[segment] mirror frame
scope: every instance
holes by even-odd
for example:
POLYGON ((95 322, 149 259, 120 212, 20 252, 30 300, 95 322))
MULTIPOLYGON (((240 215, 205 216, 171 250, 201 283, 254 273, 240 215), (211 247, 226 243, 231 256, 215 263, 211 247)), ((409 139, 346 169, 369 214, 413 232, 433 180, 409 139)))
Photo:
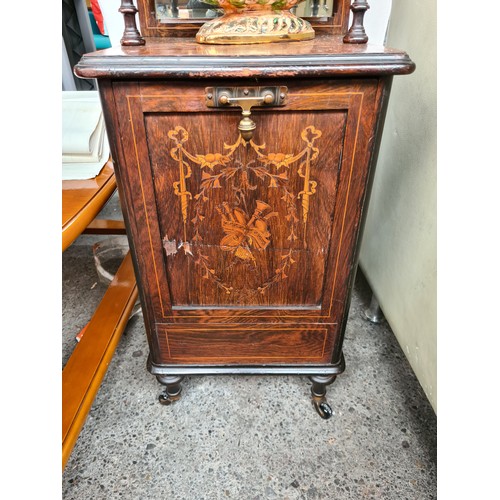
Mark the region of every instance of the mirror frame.
MULTIPOLYGON (((163 22, 158 21, 155 16, 155 0, 136 0, 137 2, 141 35, 144 37, 184 37, 195 36, 201 25, 208 21, 205 19, 172 19, 171 21, 163 22)), ((351 0, 334 0, 334 15, 331 17, 303 17, 308 20, 314 29, 323 31, 335 35, 344 35, 348 30, 348 26, 350 10, 351 0)))

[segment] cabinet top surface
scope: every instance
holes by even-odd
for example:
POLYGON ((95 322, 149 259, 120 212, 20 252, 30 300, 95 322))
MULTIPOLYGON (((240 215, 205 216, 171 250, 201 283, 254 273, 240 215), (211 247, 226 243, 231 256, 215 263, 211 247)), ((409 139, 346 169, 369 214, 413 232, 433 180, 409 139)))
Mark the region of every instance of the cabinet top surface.
POLYGON ((85 55, 75 69, 76 75, 85 78, 139 78, 192 77, 203 78, 224 77, 343 76, 397 74, 409 74, 416 67, 405 52, 378 45, 364 44, 347 44, 342 42, 342 36, 335 36, 318 34, 313 40, 296 42, 238 45, 209 45, 197 43, 194 39, 178 38, 147 38, 145 46, 131 47, 114 47, 85 55))

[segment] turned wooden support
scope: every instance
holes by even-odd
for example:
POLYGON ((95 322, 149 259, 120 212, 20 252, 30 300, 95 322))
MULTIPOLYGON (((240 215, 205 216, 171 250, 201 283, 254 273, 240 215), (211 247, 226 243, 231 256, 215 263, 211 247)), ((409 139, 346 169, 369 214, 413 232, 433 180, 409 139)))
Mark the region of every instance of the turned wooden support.
POLYGON ((138 11, 133 2, 133 0, 121 0, 121 7, 117 10, 124 15, 124 19, 125 27, 123 36, 120 42, 122 46, 138 46, 146 44, 144 40, 137 28, 135 15, 138 11))
POLYGON ((324 398, 326 395, 326 386, 331 384, 336 380, 336 375, 315 375, 309 377, 312 382, 311 390, 313 397, 324 398))
POLYGON ((366 34, 363 23, 365 13, 370 7, 366 0, 354 0, 351 5, 351 10, 353 14, 353 19, 352 24, 348 32, 343 39, 344 43, 353 43, 362 44, 367 43, 368 37, 366 34))

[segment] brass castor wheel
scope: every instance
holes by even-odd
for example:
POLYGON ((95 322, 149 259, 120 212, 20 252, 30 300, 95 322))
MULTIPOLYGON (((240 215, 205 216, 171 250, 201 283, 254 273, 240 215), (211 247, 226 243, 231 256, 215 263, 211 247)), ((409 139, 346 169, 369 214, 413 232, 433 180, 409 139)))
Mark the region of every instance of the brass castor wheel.
POLYGON ((332 408, 328 403, 326 399, 326 386, 334 382, 336 378, 336 374, 322 376, 320 375, 310 377, 313 383, 311 389, 312 400, 314 407, 322 419, 330 419, 333 414, 332 408))
POLYGON ((176 394, 172 395, 167 392, 167 390, 164 391, 164 392, 159 395, 158 399, 161 405, 169 405, 180 399, 181 395, 181 391, 180 391, 176 394))
POLYGON ((332 417, 333 413, 331 406, 325 401, 316 402, 315 400, 314 405, 314 406, 317 412, 320 416, 322 418, 326 420, 332 417))
POLYGON ((159 382, 166 386, 164 391, 158 398, 160 404, 165 405, 170 405, 174 402, 180 399, 182 390, 181 383, 183 376, 156 376, 159 382))

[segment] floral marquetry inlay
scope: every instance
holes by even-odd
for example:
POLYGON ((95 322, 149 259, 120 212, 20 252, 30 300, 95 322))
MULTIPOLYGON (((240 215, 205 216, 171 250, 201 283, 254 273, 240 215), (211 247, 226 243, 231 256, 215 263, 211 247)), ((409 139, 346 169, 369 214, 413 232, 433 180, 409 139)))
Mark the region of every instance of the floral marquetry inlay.
POLYGON ((269 245, 271 234, 269 230, 267 221, 270 217, 279 215, 275 212, 271 212, 272 208, 266 203, 261 201, 257 201, 255 210, 253 214, 250 218, 242 209, 238 207, 231 209, 227 202, 223 203, 223 209, 217 208, 222 218, 222 227, 226 235, 221 239, 220 246, 222 250, 231 252, 237 257, 243 260, 251 259, 255 260, 251 250, 252 248, 259 249, 264 249, 269 245))
POLYGON ((297 263, 297 258, 292 257, 292 251, 307 248, 307 228, 311 199, 316 192, 317 183, 312 177, 312 165, 320 152, 315 143, 323 134, 313 126, 306 127, 300 134, 305 147, 297 153, 289 152, 266 152, 266 145, 244 140, 240 135, 233 145, 224 144, 224 152, 194 153, 187 148, 190 133, 182 127, 178 126, 168 132, 168 136, 174 143, 169 155, 177 162, 178 178, 172 185, 174 193, 179 197, 182 217, 183 234, 178 236, 185 253, 200 269, 203 277, 228 294, 241 293, 230 280, 230 271, 224 279, 216 270, 217 264, 203 248, 215 246, 220 249, 219 256, 230 256, 231 262, 227 270, 240 264, 254 266, 259 259, 266 259, 266 252, 272 250, 281 252, 279 263, 267 277, 253 290, 245 290, 244 294, 259 293, 264 294, 271 286, 286 279, 291 266, 297 263), (285 228, 286 234, 281 236, 288 244, 273 248, 274 233, 277 227, 285 228), (223 235, 218 241, 214 241, 213 226, 219 226, 223 235), (262 193, 276 190, 280 197, 272 196, 263 201, 262 193), (214 208, 210 203, 217 197, 218 201, 214 208), (199 176, 192 175, 195 168, 199 169, 199 176), (299 242, 300 226, 302 225, 302 237, 299 242), (242 151, 241 155, 235 155, 238 150, 242 151))

